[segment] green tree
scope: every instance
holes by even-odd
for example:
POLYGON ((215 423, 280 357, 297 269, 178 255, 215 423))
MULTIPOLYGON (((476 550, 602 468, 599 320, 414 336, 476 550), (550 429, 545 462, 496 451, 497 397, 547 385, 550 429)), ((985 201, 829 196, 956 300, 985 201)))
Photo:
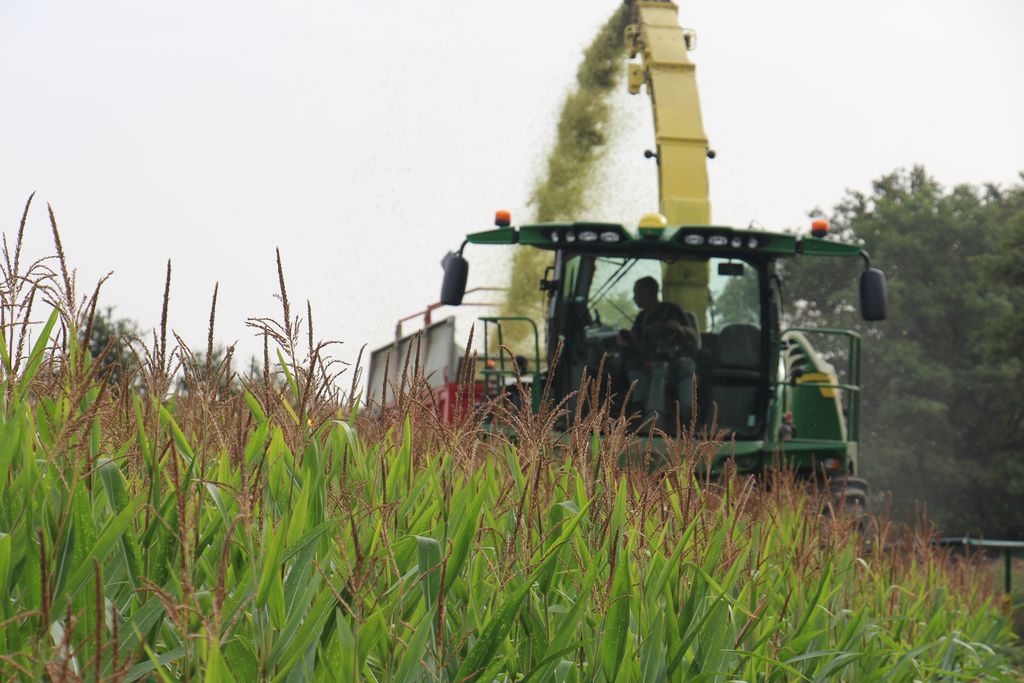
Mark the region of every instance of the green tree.
POLYGON ((140 328, 135 320, 128 318, 114 318, 114 307, 107 307, 96 312, 93 318, 88 340, 89 352, 99 362, 98 374, 109 373, 109 386, 119 387, 125 379, 130 379, 138 367, 138 359, 131 347, 132 342, 140 337, 140 328))
POLYGON ((720 294, 714 302, 714 307, 719 330, 723 324, 738 323, 748 323, 757 324, 759 320, 759 307, 758 278, 748 270, 746 277, 734 277, 727 281, 720 294))
POLYGON ((1020 349, 1021 253, 1020 248, 1021 186, 1006 191, 960 186, 947 191, 920 167, 887 175, 874 182, 870 195, 851 191, 832 213, 833 233, 862 244, 889 279, 890 318, 882 324, 865 324, 857 315, 857 264, 804 258, 785 264, 790 322, 797 324, 836 324, 854 328, 864 334, 862 444, 864 469, 876 487, 892 490, 896 510, 910 511, 915 501, 922 501, 945 533, 980 532, 991 537, 1024 535, 1024 423, 1022 417, 1024 386, 1020 349), (997 344, 992 330, 1006 328, 997 344), (1006 249, 1016 239, 1016 256, 1006 249))
MULTIPOLYGON (((1024 358, 1024 309, 1020 304, 1024 299, 1024 185, 1003 192, 995 187, 987 188, 988 192, 997 198, 1004 210, 1000 220, 1006 224, 1006 231, 997 254, 986 260, 990 285, 994 287, 1005 287, 1011 291, 1011 301, 1015 302, 1014 306, 994 316, 990 328, 990 349, 994 357, 1024 358)), ((1021 177, 1024 181, 1024 172, 1021 177)))
MULTIPOLYGON (((193 352, 183 349, 182 356, 181 374, 177 378, 176 386, 178 394, 191 394, 197 392, 205 392, 213 396, 222 398, 237 393, 240 386, 238 378, 233 369, 233 346, 227 348, 217 345, 211 351, 201 352, 193 352)), ((251 359, 249 367, 255 367, 255 359, 251 359)))

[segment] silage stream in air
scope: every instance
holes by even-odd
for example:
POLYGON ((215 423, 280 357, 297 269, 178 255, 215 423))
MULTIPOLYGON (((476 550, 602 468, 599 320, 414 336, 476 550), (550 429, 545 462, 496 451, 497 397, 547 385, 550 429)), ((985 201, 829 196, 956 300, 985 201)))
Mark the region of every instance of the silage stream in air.
MULTIPOLYGON (((587 193, 594 183, 599 160, 607 150, 612 110, 610 97, 619 83, 625 64, 623 34, 630 17, 629 7, 623 4, 601 28, 584 53, 584 58, 577 71, 576 83, 563 102, 552 149, 531 193, 530 203, 534 208, 533 220, 539 222, 577 220, 586 206, 587 193)), ((550 252, 534 249, 516 249, 510 274, 506 299, 502 308, 502 315, 528 316, 535 319, 543 319, 543 300, 538 291, 538 284, 552 260, 550 252)), ((525 350, 530 347, 526 329, 511 329, 505 340, 513 348, 525 350)))

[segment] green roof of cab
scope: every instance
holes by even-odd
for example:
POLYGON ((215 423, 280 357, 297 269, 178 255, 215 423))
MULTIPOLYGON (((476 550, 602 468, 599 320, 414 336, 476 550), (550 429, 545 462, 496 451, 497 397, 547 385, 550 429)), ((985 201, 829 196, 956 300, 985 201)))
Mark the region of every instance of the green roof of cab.
POLYGON ((573 242, 572 251, 586 252, 630 254, 649 251, 686 253, 723 252, 767 253, 777 256, 789 256, 799 254, 830 256, 857 256, 862 252, 859 246, 819 238, 759 230, 737 229, 726 226, 696 225, 680 225, 663 228, 642 228, 632 231, 622 224, 597 222, 551 222, 488 230, 467 235, 467 242, 472 244, 493 245, 523 244, 543 249, 556 249, 567 244, 559 235, 590 230, 600 233, 615 232, 620 236, 616 241, 573 242), (689 234, 722 235, 730 240, 734 237, 746 238, 741 247, 702 245, 696 246, 683 243, 681 237, 689 234), (756 238, 756 247, 748 247, 749 237, 756 238))

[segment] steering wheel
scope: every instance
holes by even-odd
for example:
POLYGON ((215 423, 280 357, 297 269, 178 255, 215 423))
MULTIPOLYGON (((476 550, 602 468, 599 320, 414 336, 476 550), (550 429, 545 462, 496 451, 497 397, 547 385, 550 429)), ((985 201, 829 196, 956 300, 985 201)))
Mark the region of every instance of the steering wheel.
POLYGON ((696 337, 686 333, 689 327, 681 328, 670 326, 665 322, 656 322, 645 326, 640 341, 641 354, 651 357, 669 359, 684 355, 692 355, 698 348, 696 337))

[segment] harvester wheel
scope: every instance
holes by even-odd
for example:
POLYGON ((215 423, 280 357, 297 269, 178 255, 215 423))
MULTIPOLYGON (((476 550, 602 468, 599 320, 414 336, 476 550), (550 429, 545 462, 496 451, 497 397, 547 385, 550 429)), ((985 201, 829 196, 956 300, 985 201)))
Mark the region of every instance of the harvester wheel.
POLYGON ((856 528, 862 533, 867 530, 868 516, 868 484, 866 480, 855 477, 848 477, 830 482, 829 489, 829 500, 823 513, 826 517, 835 517, 835 511, 842 509, 844 518, 856 520, 856 528))

